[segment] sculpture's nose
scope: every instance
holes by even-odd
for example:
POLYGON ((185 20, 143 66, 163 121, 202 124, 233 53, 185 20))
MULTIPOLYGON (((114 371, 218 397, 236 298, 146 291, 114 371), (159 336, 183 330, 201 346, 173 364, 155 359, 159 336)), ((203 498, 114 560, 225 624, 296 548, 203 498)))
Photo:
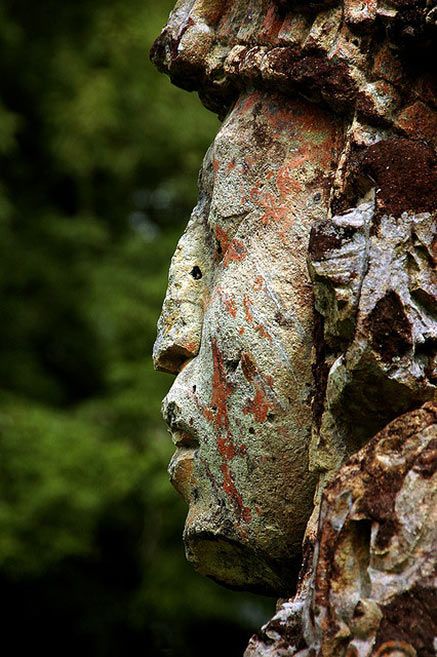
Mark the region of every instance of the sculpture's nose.
POLYGON ((153 353, 155 369, 172 373, 178 373, 186 361, 197 354, 200 344, 207 282, 209 277, 210 269, 205 223, 202 217, 195 210, 182 237, 178 244, 170 266, 169 281, 161 315, 158 322, 158 331, 153 353))

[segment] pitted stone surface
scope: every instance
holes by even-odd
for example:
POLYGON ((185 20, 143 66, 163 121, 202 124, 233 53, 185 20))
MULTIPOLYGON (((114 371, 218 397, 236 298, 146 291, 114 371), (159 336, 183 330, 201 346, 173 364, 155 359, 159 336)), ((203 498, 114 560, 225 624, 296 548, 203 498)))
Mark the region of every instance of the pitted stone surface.
POLYGON ((314 287, 316 308, 324 317, 324 335, 327 351, 326 361, 330 367, 327 377, 325 410, 319 426, 314 426, 311 465, 322 470, 335 470, 346 456, 357 449, 391 418, 436 396, 437 384, 435 365, 437 342, 437 281, 431 237, 437 233, 435 219, 429 214, 375 217, 375 202, 370 200, 349 213, 320 222, 314 226, 310 242, 309 265, 314 287))

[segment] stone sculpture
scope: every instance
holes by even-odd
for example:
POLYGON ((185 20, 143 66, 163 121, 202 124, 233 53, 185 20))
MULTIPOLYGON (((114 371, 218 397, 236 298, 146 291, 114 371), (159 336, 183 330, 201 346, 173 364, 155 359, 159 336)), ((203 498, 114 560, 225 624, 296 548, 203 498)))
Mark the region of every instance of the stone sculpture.
POLYGON ((180 0, 152 50, 152 60, 181 87, 197 91, 204 105, 224 121, 205 158, 199 181, 199 200, 174 255, 154 353, 156 368, 179 374, 164 403, 164 414, 177 448, 169 469, 173 483, 189 504, 184 537, 187 556, 199 572, 230 586, 290 597, 248 647, 246 656, 351 657, 431 657, 437 647, 432 585, 435 537, 436 353, 437 339, 435 266, 437 190, 435 149, 437 124, 433 40, 437 10, 429 0, 180 0))

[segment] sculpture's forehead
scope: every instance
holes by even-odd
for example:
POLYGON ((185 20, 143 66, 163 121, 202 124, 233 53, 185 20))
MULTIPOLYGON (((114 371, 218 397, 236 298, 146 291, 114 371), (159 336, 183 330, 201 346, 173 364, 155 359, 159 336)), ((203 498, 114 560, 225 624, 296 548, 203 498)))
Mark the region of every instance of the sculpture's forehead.
POLYGON ((266 214, 273 216, 279 205, 281 217, 287 206, 296 202, 298 193, 310 183, 327 176, 332 167, 333 153, 337 152, 341 134, 340 124, 320 108, 296 98, 292 99, 261 91, 252 91, 241 96, 221 127, 204 161, 201 188, 212 198, 209 207, 210 221, 232 217, 236 220, 249 211, 263 209, 260 215, 267 223, 266 214))
POLYGON ((309 139, 316 138, 323 130, 323 125, 315 125, 314 117, 308 117, 304 106, 294 101, 290 102, 285 98, 277 95, 255 91, 240 96, 215 137, 212 150, 213 166, 217 169, 220 160, 231 160, 236 164, 246 163, 243 172, 248 179, 259 174, 267 164, 282 160, 288 151, 299 147, 299 136, 302 130, 306 130, 309 139))

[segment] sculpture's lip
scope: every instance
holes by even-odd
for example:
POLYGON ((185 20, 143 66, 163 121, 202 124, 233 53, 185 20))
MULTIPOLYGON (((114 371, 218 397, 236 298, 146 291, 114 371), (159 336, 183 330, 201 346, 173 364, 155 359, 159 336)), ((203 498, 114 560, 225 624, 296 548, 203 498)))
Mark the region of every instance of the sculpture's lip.
POLYGON ((178 447, 175 451, 170 460, 168 467, 168 469, 171 481, 177 476, 177 469, 181 462, 185 461, 189 459, 193 459, 195 454, 196 450, 195 448, 187 447, 178 447))
POLYGON ((169 463, 168 468, 168 472, 171 484, 180 494, 187 503, 189 503, 192 486, 193 466, 193 461, 198 447, 194 447, 178 446, 169 463))
POLYGON ((197 449, 199 446, 199 442, 197 438, 193 433, 183 430, 175 429, 171 429, 170 431, 174 445, 178 448, 184 448, 197 449))

